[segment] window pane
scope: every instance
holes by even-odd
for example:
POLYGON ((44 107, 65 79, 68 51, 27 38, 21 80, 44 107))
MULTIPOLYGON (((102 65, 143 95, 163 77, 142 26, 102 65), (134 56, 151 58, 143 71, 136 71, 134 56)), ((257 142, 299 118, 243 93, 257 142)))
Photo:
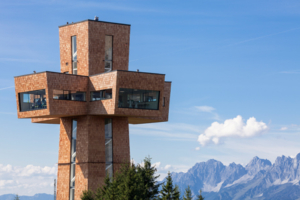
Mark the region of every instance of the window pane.
POLYGON ((112 119, 110 118, 106 118, 105 121, 105 138, 112 138, 112 119))
POLYGON ((71 190, 70 188, 70 200, 74 200, 74 196, 75 190, 73 187, 71 190))
POLYGON ((73 120, 72 121, 72 134, 71 151, 71 161, 70 178, 70 199, 73 200, 74 200, 74 191, 75 183, 76 159, 76 147, 77 129, 77 120, 75 119, 73 120))
POLYGON ((112 61, 105 61, 105 72, 111 71, 112 69, 112 61))
POLYGON ((104 90, 103 93, 103 98, 106 99, 111 99, 112 97, 112 89, 106 89, 108 90, 104 90))
POLYGON ((72 123, 72 138, 76 139, 77 137, 77 120, 73 120, 72 123))
POLYGON ((113 174, 113 164, 106 164, 106 176, 109 176, 109 178, 112 178, 113 174))
POLYGON ((112 39, 112 36, 105 36, 105 60, 110 61, 112 60, 112 41, 113 43, 112 39))
POLYGON ((73 61, 72 65, 73 69, 73 74, 77 75, 77 61, 73 61))
POLYGON ((62 90, 53 90, 53 99, 62 99, 60 100, 64 99, 63 93, 65 92, 62 90))
POLYGON ((160 92, 158 91, 146 90, 128 89, 124 88, 120 88, 119 91, 119 100, 118 107, 121 108, 128 108, 143 109, 158 110, 159 108, 159 96, 160 92))
POLYGON ((70 92, 71 91, 63 91, 64 95, 64 100, 70 100, 71 99, 70 92))
POLYGON ((91 94, 91 101, 95 101, 99 100, 110 99, 112 98, 112 89, 107 89, 105 90, 97 91, 93 91, 89 94, 91 94))
POLYGON ((112 163, 113 159, 113 155, 112 152, 113 154, 112 147, 113 149, 112 143, 112 139, 106 139, 105 142, 105 153, 106 163, 112 163))
POLYGON ((101 100, 100 91, 94 91, 92 92, 91 93, 91 101, 101 100))
POLYGON ((76 101, 85 101, 85 92, 71 91, 71 100, 76 101))
POLYGON ((46 109, 47 107, 46 98, 46 94, 45 90, 35 90, 37 91, 32 91, 21 93, 19 93, 19 99, 20 107, 20 111, 28 111, 42 109, 46 109))
POLYGON ((77 43, 76 36, 72 36, 72 59, 73 61, 77 61, 77 43))
POLYGON ((71 175, 70 173, 71 177, 71 183, 72 181, 72 180, 75 176, 75 171, 76 165, 75 164, 71 164, 71 175))
POLYGON ((105 36, 105 72, 113 70, 112 69, 112 64, 113 48, 113 37, 111 36, 105 36))

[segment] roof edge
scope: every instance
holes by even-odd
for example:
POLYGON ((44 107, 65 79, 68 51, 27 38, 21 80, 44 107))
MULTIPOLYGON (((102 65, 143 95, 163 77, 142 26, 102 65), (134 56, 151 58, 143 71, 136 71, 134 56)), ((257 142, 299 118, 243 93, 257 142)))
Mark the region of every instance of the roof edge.
POLYGON ((38 74, 45 73, 50 73, 63 74, 67 75, 80 76, 87 77, 89 76, 80 75, 70 74, 58 72, 48 71, 41 71, 43 72, 39 72, 28 74, 18 76, 14 76, 14 78, 16 78, 26 76, 38 74))
POLYGON ((73 23, 72 21, 72 23, 59 26, 58 25, 59 28, 67 26, 76 24, 88 21, 97 22, 107 23, 114 24, 122 25, 131 26, 130 24, 126 24, 113 22, 101 21, 98 20, 98 21, 90 19, 85 19, 87 20, 84 20, 76 22, 73 23))
POLYGON ((165 74, 154 73, 148 72, 144 72, 138 71, 140 72, 135 71, 123 70, 111 70, 113 71, 98 73, 99 74, 90 75, 89 77, 95 76, 107 73, 115 72, 119 72, 117 71, 122 72, 129 72, 134 73, 149 74, 161 75, 165 76, 165 74))

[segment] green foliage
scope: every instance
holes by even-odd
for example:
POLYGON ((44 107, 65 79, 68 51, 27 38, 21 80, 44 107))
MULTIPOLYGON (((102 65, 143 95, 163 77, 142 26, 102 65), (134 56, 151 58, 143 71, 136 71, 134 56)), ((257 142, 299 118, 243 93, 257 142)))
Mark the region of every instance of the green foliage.
POLYGON ((189 185, 185 190, 185 193, 183 197, 183 200, 192 200, 192 193, 189 185))
POLYGON ((83 195, 82 193, 81 198, 83 200, 94 200, 93 193, 92 191, 88 190, 87 191, 83 191, 83 195))
POLYGON ((151 160, 149 157, 144 159, 144 164, 143 166, 131 164, 128 163, 123 165, 119 172, 115 173, 115 177, 111 179, 108 177, 106 177, 104 185, 101 187, 94 193, 90 191, 86 191, 81 195, 81 200, 153 200, 157 198, 159 185, 156 180, 160 176, 155 176, 156 168, 151 166, 151 160))
POLYGON ((14 199, 15 200, 20 200, 20 199, 18 195, 17 193, 14 199))
POLYGON ((161 184, 158 184, 156 180, 159 178, 159 174, 158 176, 155 176, 155 174, 157 170, 154 166, 152 168, 151 163, 151 159, 150 157, 146 157, 144 160, 144 166, 138 168, 138 172, 141 176, 143 181, 143 191, 145 191, 144 198, 146 200, 156 199, 159 192, 159 188, 161 184))
POLYGON ((172 178, 170 172, 168 172, 168 175, 166 179, 166 183, 162 186, 162 190, 160 192, 160 199, 163 200, 179 200, 180 198, 180 194, 179 189, 177 185, 174 188, 172 178))
POLYGON ((197 195, 197 196, 196 200, 204 200, 204 197, 202 195, 202 190, 200 189, 199 193, 201 194, 197 195))

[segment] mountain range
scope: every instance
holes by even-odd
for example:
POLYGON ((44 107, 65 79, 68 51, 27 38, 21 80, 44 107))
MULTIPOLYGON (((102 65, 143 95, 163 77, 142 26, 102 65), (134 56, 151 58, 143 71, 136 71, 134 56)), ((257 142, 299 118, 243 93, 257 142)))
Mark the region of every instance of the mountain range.
MULTIPOLYGON (((172 174, 173 183, 179 186, 182 195, 184 192, 185 188, 189 185, 194 196, 199 193, 200 188, 201 189, 206 200, 280 200, 300 200, 300 153, 294 158, 283 156, 277 158, 274 164, 273 164, 268 160, 255 157, 245 166, 238 164, 232 163, 227 166, 221 162, 213 159, 195 164, 194 166, 185 173, 181 172, 172 174)), ((53 195, 47 194, 37 194, 33 196, 20 196, 20 200, 54 200, 53 195)), ((0 200, 13 200, 15 196, 12 194, 0 195, 0 200)))
MULTIPOLYGON (((36 194, 33 196, 19 196, 20 198, 20 200, 52 200, 54 199, 54 195, 47 194, 41 193, 43 194, 36 194)), ((14 199, 16 195, 14 194, 5 194, 0 196, 0 200, 12 200, 14 199)))
POLYGON ((269 160, 254 157, 245 167, 239 164, 232 163, 227 166, 216 160, 212 159, 205 162, 201 162, 196 164, 185 173, 181 172, 172 174, 173 183, 178 185, 182 195, 184 192, 185 188, 189 185, 192 191, 193 195, 199 194, 200 188, 205 199, 206 200, 246 200, 250 199, 261 200, 300 200, 300 153, 294 158, 283 156, 277 158, 273 165, 269 160))

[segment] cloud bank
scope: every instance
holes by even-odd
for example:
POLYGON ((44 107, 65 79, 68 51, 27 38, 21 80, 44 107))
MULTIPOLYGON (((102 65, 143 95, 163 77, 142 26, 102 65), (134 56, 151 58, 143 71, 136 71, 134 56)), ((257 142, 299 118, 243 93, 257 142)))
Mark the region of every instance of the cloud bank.
POLYGON ((239 114, 236 118, 230 119, 225 120, 224 123, 220 123, 216 122, 212 123, 211 126, 206 129, 203 134, 200 134, 198 138, 198 142, 203 146, 209 143, 219 144, 221 138, 230 137, 239 137, 243 138, 248 137, 253 137, 262 134, 268 130, 268 126, 263 122, 259 122, 253 117, 249 118, 245 123, 240 115, 239 114))
POLYGON ((57 166, 49 167, 48 166, 44 167, 38 166, 28 165, 25 167, 18 167, 10 165, 4 165, 0 164, 0 195, 5 194, 13 194, 17 193, 20 195, 33 195, 37 193, 45 193, 52 194, 53 192, 54 180, 57 174, 57 166))

